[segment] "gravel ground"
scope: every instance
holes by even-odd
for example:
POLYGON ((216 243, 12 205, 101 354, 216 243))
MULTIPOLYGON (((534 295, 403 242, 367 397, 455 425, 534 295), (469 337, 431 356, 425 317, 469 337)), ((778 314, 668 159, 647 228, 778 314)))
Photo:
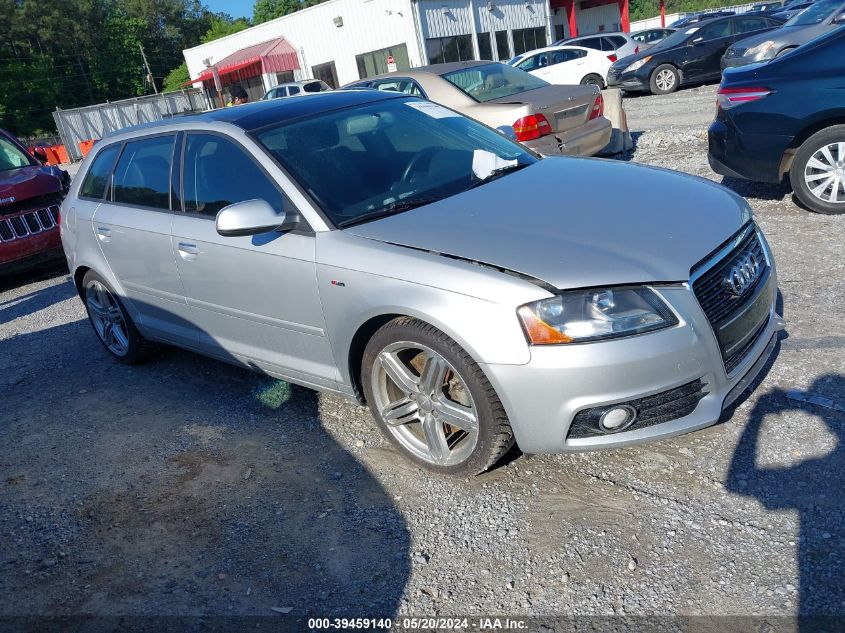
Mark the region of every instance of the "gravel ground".
MULTIPOLYGON (((845 404, 845 262, 845 218, 813 215, 795 206, 787 189, 728 181, 724 183, 748 198, 769 238, 778 263, 788 333, 762 383, 725 423, 682 437, 637 448, 567 456, 519 456, 480 478, 453 481, 430 475, 404 462, 377 434, 366 409, 172 349, 143 366, 127 368, 111 361, 96 341, 64 273, 45 273, 41 279, 8 281, 0 297, 0 615, 268 615, 290 624, 312 615, 748 615, 845 614, 843 483, 845 413, 829 407, 845 404), (789 389, 815 394, 826 407, 786 398, 789 389)), ((715 107, 714 86, 668 96, 628 98, 625 104, 636 141, 635 161, 673 168, 721 181, 706 165, 706 129, 715 107)))

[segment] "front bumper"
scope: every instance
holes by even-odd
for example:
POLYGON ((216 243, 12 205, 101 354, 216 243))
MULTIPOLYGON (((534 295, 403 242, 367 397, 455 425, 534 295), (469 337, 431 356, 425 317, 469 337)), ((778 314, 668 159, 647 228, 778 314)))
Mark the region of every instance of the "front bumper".
POLYGON ((723 411, 737 398, 764 366, 775 345, 777 331, 783 328, 783 322, 775 311, 774 300, 777 280, 773 262, 771 276, 772 289, 768 320, 743 360, 729 375, 726 371, 720 348, 713 330, 688 284, 654 288, 674 310, 679 319, 678 326, 659 332, 606 342, 568 346, 532 347, 532 358, 526 366, 484 364, 484 370, 502 400, 521 450, 528 453, 560 453, 626 446, 673 436, 710 426, 718 421, 723 411), (705 385, 705 395, 690 414, 655 425, 611 434, 575 438, 567 437, 575 414, 585 409, 630 401, 674 389, 700 379, 705 385))
POLYGON ((523 142, 527 147, 544 156, 559 156, 563 155, 576 156, 594 156, 610 143, 612 131, 611 121, 602 116, 574 129, 545 136, 535 140, 523 142))
POLYGON ((608 72, 607 82, 608 88, 619 88, 631 92, 650 92, 650 76, 652 69, 649 64, 647 64, 634 72, 619 72, 612 69, 608 72))

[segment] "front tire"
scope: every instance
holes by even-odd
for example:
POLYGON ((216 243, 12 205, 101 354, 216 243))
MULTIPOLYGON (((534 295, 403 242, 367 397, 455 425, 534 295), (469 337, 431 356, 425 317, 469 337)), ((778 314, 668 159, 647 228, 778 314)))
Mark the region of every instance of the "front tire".
POLYGON ((99 340, 110 354, 119 361, 126 364, 135 364, 144 360, 156 349, 155 345, 143 338, 134 325, 127 311, 105 279, 91 269, 85 275, 82 282, 83 294, 82 298, 90 321, 99 340))
POLYGON ((474 475, 485 471, 497 462, 514 443, 513 434, 501 402, 481 369, 457 343, 433 326, 409 317, 400 317, 386 324, 375 333, 368 343, 363 356, 361 374, 365 396, 379 428, 406 458, 431 471, 456 476, 474 475))
POLYGON ((845 125, 835 125, 820 131, 808 138, 799 148, 794 158, 790 171, 790 179, 795 195, 799 202, 812 211, 825 214, 845 214, 845 125))
POLYGON ((652 94, 659 95, 668 94, 674 92, 678 89, 680 82, 680 76, 678 70, 670 64, 664 64, 657 67, 650 77, 650 87, 652 94))
POLYGON ((581 80, 580 85, 596 85, 601 89, 605 89, 605 83, 602 78, 602 77, 597 74, 592 73, 587 75, 581 80))

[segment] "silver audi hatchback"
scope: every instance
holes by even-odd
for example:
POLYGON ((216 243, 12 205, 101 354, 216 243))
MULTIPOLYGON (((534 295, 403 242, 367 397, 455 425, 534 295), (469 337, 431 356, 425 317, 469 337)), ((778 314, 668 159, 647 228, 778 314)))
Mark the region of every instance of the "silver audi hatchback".
POLYGON ((776 275, 771 252, 744 199, 703 179, 645 166, 583 158, 540 158, 503 134, 438 105, 394 92, 340 91, 291 100, 266 101, 132 129, 100 141, 86 159, 62 207, 61 233, 72 277, 97 336, 116 360, 137 363, 159 342, 178 346, 311 388, 333 392, 368 404, 379 427, 404 456, 436 472, 465 475, 489 469, 515 441, 525 453, 565 452, 627 445, 675 435, 714 424, 759 372, 772 351, 782 322, 775 311, 776 275))

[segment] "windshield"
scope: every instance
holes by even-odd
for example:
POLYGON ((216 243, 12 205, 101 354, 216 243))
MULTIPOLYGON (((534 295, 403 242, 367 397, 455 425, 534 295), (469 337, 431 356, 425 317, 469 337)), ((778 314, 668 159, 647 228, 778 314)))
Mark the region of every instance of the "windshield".
POLYGON ((688 28, 683 28, 673 33, 657 43, 651 50, 664 49, 680 45, 686 42, 690 35, 698 31, 700 27, 696 26, 692 26, 688 28))
POLYGON ((443 78, 456 86, 475 100, 483 103, 544 87, 550 84, 524 71, 505 65, 497 63, 493 63, 485 65, 474 66, 444 74, 443 78))
POLYGON ((797 26, 817 24, 822 22, 828 18, 832 13, 842 6, 842 0, 820 0, 800 13, 794 16, 785 23, 784 26, 797 26))
POLYGON ((0 135, 0 171, 7 171, 27 166, 34 164, 28 155, 22 151, 14 144, 4 137, 0 135))
POLYGON ((323 113, 308 119, 279 125, 259 132, 257 139, 320 205, 334 224, 344 226, 379 214, 400 211, 462 192, 504 166, 535 163, 537 159, 521 146, 493 130, 436 104, 412 98, 390 100, 323 113))

